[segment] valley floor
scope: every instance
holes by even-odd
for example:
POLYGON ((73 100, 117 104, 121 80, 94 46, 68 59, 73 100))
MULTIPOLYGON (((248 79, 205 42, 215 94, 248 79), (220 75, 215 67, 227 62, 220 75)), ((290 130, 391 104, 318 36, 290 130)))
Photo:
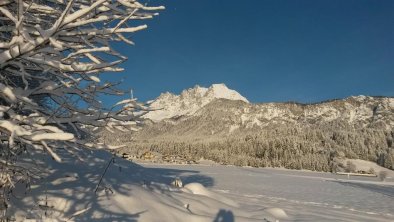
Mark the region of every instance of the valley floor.
MULTIPOLYGON (((260 211, 265 208, 279 207, 285 210, 291 221, 394 221, 394 181, 380 182, 377 178, 351 177, 326 173, 279 169, 261 168, 251 168, 215 165, 211 166, 191 165, 169 165, 143 164, 151 169, 164 169, 191 170, 199 172, 200 178, 203 174, 205 179, 195 181, 203 184, 210 189, 238 202, 242 208, 251 211, 260 211)), ((183 175, 186 183, 194 181, 193 174, 186 174, 183 175)))
POLYGON ((215 165, 163 165, 147 163, 139 164, 116 157, 111 163, 112 155, 104 151, 84 152, 72 155, 60 150, 59 154, 63 157, 63 163, 56 163, 47 155, 39 152, 31 154, 37 162, 33 166, 28 157, 24 166, 36 170, 36 175, 41 174, 42 179, 36 179, 30 184, 31 190, 26 191, 26 184, 17 184, 10 198, 10 207, 5 214, 19 221, 95 221, 182 222, 186 221, 197 222, 274 221, 394 221, 394 182, 380 182, 375 178, 353 178, 325 173, 277 169, 262 169, 215 165), (171 182, 178 177, 182 180, 184 188, 172 187, 171 182), (107 165, 109 166, 96 192, 94 192, 107 165))

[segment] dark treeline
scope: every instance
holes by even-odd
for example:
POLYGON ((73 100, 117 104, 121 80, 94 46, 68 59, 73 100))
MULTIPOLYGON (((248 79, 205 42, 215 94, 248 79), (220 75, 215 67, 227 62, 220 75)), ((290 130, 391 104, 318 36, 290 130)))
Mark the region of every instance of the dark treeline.
POLYGON ((394 131, 373 128, 359 129, 334 129, 330 127, 282 127, 284 126, 271 129, 264 129, 254 133, 249 133, 246 135, 234 135, 222 139, 212 140, 199 140, 195 141, 166 139, 153 141, 147 140, 125 142, 125 136, 109 137, 112 141, 116 140, 120 143, 127 144, 127 148, 122 151, 137 154, 148 151, 158 152, 164 155, 175 155, 184 157, 188 159, 197 160, 202 158, 214 161, 223 164, 228 164, 242 166, 265 167, 283 167, 291 169, 306 169, 318 171, 335 171, 337 166, 336 159, 344 157, 354 159, 361 159, 375 162, 382 166, 390 169, 394 169, 394 146, 393 141, 394 135, 394 131))

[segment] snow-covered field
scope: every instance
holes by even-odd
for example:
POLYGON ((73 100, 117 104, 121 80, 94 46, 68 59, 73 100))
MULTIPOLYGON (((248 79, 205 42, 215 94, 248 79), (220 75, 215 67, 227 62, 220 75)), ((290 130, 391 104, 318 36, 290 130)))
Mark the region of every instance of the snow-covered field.
POLYGON ((35 158, 42 159, 42 163, 25 163, 37 169, 44 162, 50 163, 50 168, 45 179, 38 180, 31 184, 31 190, 25 193, 25 184, 18 184, 10 199, 11 208, 7 211, 7 216, 13 216, 19 221, 27 220, 32 221, 50 220, 57 221, 213 221, 313 221, 394 221, 394 182, 389 180, 383 183, 374 178, 351 178, 325 173, 276 169, 261 169, 214 165, 177 165, 137 164, 118 158, 110 165, 96 194, 94 191, 112 155, 103 151, 79 153, 79 158, 62 152, 62 156, 66 156, 60 164, 50 160, 47 155, 35 153, 35 158), (178 177, 183 181, 184 188, 177 188, 170 185, 173 180, 178 177), (84 161, 78 160, 83 157, 84 161))
MULTIPOLYGON (((255 213, 269 207, 279 207, 286 211, 291 221, 394 221, 394 183, 389 181, 382 183, 376 178, 350 177, 324 173, 278 169, 262 169, 227 166, 207 166, 195 165, 191 166, 179 165, 143 165, 155 169, 164 169, 191 170, 199 172, 195 177, 208 176, 210 180, 204 177, 199 181, 210 189, 227 197, 237 201, 241 207, 255 213)), ((194 179, 190 173, 183 173, 186 184, 194 179)))

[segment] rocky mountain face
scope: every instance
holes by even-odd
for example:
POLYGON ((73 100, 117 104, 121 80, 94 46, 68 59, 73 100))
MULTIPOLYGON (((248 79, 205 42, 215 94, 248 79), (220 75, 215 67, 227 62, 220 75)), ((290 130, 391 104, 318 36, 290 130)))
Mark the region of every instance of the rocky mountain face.
POLYGON ((245 97, 221 84, 215 84, 208 88, 197 86, 191 89, 185 90, 179 95, 164 93, 152 102, 152 108, 158 109, 147 114, 145 124, 140 131, 130 134, 102 135, 104 142, 116 145, 126 145, 122 152, 137 156, 153 156, 148 152, 153 152, 162 155, 163 159, 177 159, 194 162, 201 158, 215 161, 223 164, 244 165, 260 167, 283 167, 295 169, 305 169, 321 171, 329 171, 344 170, 347 166, 343 164, 343 159, 361 159, 375 162, 384 167, 394 169, 394 98, 382 97, 358 96, 312 104, 304 104, 291 102, 279 103, 263 103, 257 104, 249 103, 245 97))
POLYGON ((313 104, 305 104, 289 102, 285 103, 267 103, 255 104, 251 103, 237 92, 229 89, 223 84, 217 84, 207 88, 197 87, 183 91, 179 96, 168 93, 163 94, 151 104, 153 108, 164 108, 161 110, 153 111, 145 117, 152 120, 155 124, 149 124, 137 134, 137 138, 167 138, 192 139, 223 138, 223 136, 232 136, 280 126, 290 126, 299 127, 323 125, 336 125, 348 128, 360 129, 365 128, 375 128, 389 130, 394 129, 394 98, 361 96, 357 96, 339 100, 334 100, 313 104))
POLYGON ((151 103, 151 108, 157 110, 148 113, 145 117, 155 122, 158 122, 164 119, 181 117, 182 116, 188 116, 192 115, 197 111, 209 103, 213 101, 218 99, 239 100, 248 103, 248 100, 235 91, 227 88, 224 84, 213 84, 211 87, 207 88, 196 86, 193 88, 185 90, 179 95, 175 95, 168 92, 162 94, 156 99, 151 103))

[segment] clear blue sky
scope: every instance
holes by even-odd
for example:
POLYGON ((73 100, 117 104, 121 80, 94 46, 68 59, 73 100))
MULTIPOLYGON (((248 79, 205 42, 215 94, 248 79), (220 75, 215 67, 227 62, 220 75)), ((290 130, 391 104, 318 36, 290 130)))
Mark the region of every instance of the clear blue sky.
POLYGON ((155 98, 162 92, 180 93, 184 89, 195 85, 208 86, 214 83, 225 83, 228 87, 236 90, 253 102, 289 101, 312 102, 335 98, 341 98, 353 95, 375 95, 394 96, 394 0, 388 0, 213 0, 150 0, 148 5, 165 5, 166 10, 153 20, 147 22, 149 29, 135 34, 133 39, 137 45, 115 47, 130 59, 122 65, 127 71, 109 76, 113 78, 124 78, 123 88, 134 88, 135 96, 144 101, 155 98))

